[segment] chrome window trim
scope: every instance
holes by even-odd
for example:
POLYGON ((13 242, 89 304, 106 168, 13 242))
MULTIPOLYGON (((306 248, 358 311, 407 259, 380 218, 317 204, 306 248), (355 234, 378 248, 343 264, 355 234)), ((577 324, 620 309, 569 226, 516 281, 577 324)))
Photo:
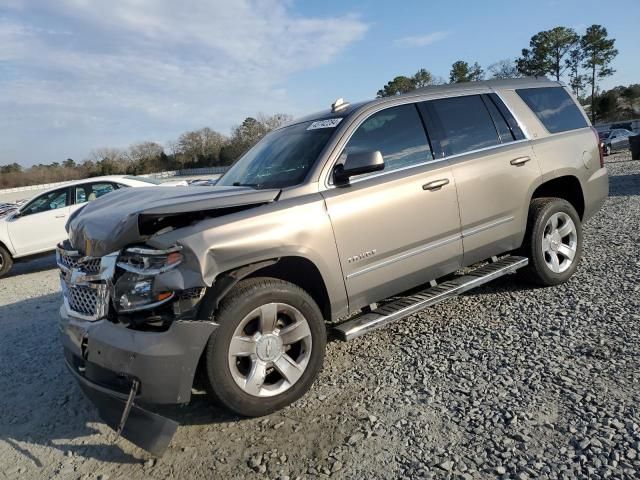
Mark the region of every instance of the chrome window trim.
MULTIPOLYGON (((494 90, 493 93, 500 99, 507 109, 516 122, 525 137, 525 140, 530 140, 531 137, 524 123, 520 121, 519 117, 515 113, 507 101, 506 102, 502 95, 499 91, 494 90)), ((517 95, 517 93, 514 88, 513 92, 517 95)))
MULTIPOLYGON (((523 140, 518 140, 482 148, 443 157, 439 159, 435 159, 404 167, 392 170, 380 172, 350 181, 350 185, 374 178, 380 177, 386 175, 411 169, 420 167, 431 164, 443 162, 458 158, 466 155, 470 155, 513 145, 529 142, 529 139, 521 139, 523 140)), ((329 182, 331 169, 325 179, 325 186, 324 191, 336 188, 346 188, 344 187, 337 187, 329 182)))
MULTIPOLYGON (((456 154, 430 160, 392 170, 378 172, 371 175, 350 181, 349 185, 390 174, 424 166, 430 164, 442 162, 457 158, 465 155, 469 155, 520 143, 529 142, 531 138, 527 129, 498 91, 492 90, 489 92, 466 92, 455 95, 450 95, 433 98, 407 98, 405 102, 400 102, 389 105, 377 105, 383 108, 374 108, 371 112, 367 111, 361 115, 362 118, 353 122, 350 126, 355 125, 349 134, 342 137, 338 142, 329 156, 330 160, 326 163, 331 165, 324 173, 324 181, 319 182, 322 187, 320 191, 325 191, 337 188, 346 188, 344 187, 337 187, 331 182, 332 172, 340 156, 346 145, 357 130, 363 123, 373 115, 387 109, 410 104, 416 104, 420 102, 465 96, 478 95, 490 93, 495 93, 503 103, 512 116, 523 133, 525 137, 524 139, 499 144, 472 150, 456 154)), ((428 138, 428 132, 426 134, 428 138)))

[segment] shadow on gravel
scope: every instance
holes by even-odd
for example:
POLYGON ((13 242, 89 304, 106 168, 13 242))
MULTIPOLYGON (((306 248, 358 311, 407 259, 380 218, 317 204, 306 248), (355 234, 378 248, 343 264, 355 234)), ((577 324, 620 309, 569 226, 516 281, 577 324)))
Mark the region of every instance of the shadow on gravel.
POLYGON ((55 254, 51 253, 44 256, 28 260, 21 261, 19 260, 14 264, 10 272, 5 276, 3 278, 15 277, 21 275, 35 273, 56 268, 57 267, 55 258, 55 254))
MULTIPOLYGON (((2 414, 0 418, 0 439, 39 468, 52 457, 38 449, 31 449, 28 445, 57 449, 63 454, 81 458, 90 458, 113 463, 126 464, 143 463, 148 456, 135 449, 123 438, 112 444, 114 433, 107 426, 96 428, 95 423, 104 425, 92 403, 85 397, 64 365, 62 349, 57 333, 59 294, 49 294, 0 307, 0 390, 2 394, 2 414)), ((153 410, 176 421, 181 425, 196 425, 244 421, 239 417, 231 414, 221 408, 212 407, 207 394, 199 393, 194 395, 190 404, 183 406, 164 406, 153 410)))
POLYGON ((609 176, 610 188, 609 196, 625 196, 640 195, 640 174, 630 174, 626 175, 609 176))

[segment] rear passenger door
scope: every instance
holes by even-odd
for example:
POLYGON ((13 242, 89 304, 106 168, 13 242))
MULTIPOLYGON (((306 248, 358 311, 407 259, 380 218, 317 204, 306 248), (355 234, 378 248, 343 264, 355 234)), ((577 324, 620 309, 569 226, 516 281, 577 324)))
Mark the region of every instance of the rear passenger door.
POLYGON ((496 93, 452 97, 423 102, 421 108, 438 155, 449 160, 457 188, 464 253, 463 264, 467 265, 516 248, 520 246, 526 225, 529 199, 541 173, 532 149, 518 124, 496 93))

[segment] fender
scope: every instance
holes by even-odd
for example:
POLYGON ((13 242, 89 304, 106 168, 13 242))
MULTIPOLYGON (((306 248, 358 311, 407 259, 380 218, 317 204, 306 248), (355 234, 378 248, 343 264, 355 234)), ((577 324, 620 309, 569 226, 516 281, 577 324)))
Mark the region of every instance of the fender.
POLYGON ((202 311, 214 311, 218 308, 220 300, 241 280, 257 270, 273 265, 279 261, 279 259, 271 259, 250 264, 224 273, 218 276, 211 288, 208 289, 200 309, 202 311))

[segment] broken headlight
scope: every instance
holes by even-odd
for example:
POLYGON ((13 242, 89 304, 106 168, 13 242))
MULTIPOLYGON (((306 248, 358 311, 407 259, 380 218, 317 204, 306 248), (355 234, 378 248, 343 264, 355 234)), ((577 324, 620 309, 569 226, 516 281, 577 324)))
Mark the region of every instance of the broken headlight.
POLYGON ((177 267, 182 261, 181 247, 176 246, 165 250, 159 250, 137 247, 127 248, 118 259, 117 266, 126 271, 118 279, 112 287, 112 297, 114 306, 119 313, 123 313, 154 308, 167 302, 174 297, 174 292, 168 291, 162 291, 158 292, 154 290, 154 282, 157 275, 177 267))

